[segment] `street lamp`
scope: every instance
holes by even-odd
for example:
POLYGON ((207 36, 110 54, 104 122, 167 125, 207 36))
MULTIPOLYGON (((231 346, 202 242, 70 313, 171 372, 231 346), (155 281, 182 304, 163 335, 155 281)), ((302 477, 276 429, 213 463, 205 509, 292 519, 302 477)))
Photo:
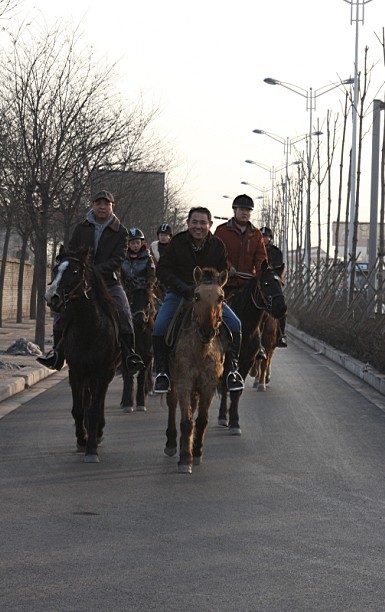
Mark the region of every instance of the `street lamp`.
POLYGON ((273 219, 274 213, 274 200, 275 194, 274 196, 276 176, 278 172, 285 168, 285 165, 278 168, 273 167, 275 166, 270 167, 264 164, 251 160, 247 159, 244 163, 255 165, 269 172, 271 181, 271 190, 272 194, 271 199, 271 220, 273 219))
POLYGON ((305 266, 306 270, 305 285, 308 292, 310 289, 311 250, 311 177, 312 155, 313 114, 313 112, 316 108, 316 102, 317 98, 340 86, 354 83, 354 79, 350 78, 326 85, 316 90, 312 88, 307 89, 269 77, 264 79, 264 82, 270 85, 279 85, 305 98, 306 100, 306 110, 309 111, 309 128, 307 158, 307 194, 306 217, 305 246, 305 266))
MULTIPOLYGON (((284 262, 288 263, 288 242, 287 229, 288 207, 288 185, 289 179, 288 175, 289 167, 289 155, 292 145, 299 142, 307 137, 307 135, 302 135, 302 136, 290 139, 289 137, 284 138, 275 134, 259 129, 254 129, 252 133, 263 134, 284 145, 284 153, 286 161, 285 166, 284 198, 283 217, 283 258, 284 262)), ((317 132, 312 134, 322 135, 322 132, 317 132)))

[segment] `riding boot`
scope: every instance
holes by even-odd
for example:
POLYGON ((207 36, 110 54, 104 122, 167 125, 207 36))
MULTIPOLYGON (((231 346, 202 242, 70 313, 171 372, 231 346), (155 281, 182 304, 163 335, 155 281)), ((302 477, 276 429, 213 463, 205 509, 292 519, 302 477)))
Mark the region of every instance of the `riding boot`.
POLYGON ((242 391, 244 388, 244 382, 242 377, 238 371, 238 362, 242 338, 241 333, 232 332, 233 341, 229 351, 228 352, 225 359, 225 370, 224 374, 228 391, 242 391))
POLYGON ((287 341, 285 333, 286 323, 286 315, 280 319, 278 319, 278 326, 279 336, 277 340, 277 347, 286 348, 287 348, 287 341))
POLYGON ((125 332, 121 334, 121 339, 120 337, 121 345, 122 359, 124 360, 127 370, 130 375, 133 375, 137 373, 141 370, 145 368, 145 366, 141 358, 135 351, 135 338, 133 333, 125 332))
POLYGON ((164 336, 152 336, 153 345, 156 376, 153 389, 154 393, 167 393, 170 389, 170 381, 168 369, 168 352, 164 336))
POLYGON ((53 329, 53 336, 54 344, 52 349, 44 356, 37 358, 37 361, 41 364, 50 369, 59 371, 63 367, 65 359, 64 351, 63 332, 61 329, 53 329))

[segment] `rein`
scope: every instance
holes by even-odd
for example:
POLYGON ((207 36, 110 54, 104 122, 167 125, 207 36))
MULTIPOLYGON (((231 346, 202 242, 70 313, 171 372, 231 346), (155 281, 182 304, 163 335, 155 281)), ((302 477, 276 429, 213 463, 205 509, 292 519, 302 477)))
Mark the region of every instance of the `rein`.
MULTIPOLYGON (((254 306, 259 310, 265 310, 270 313, 271 311, 274 298, 278 297, 282 294, 278 292, 274 295, 266 296, 262 288, 261 284, 260 279, 258 279, 255 291, 251 293, 251 299, 254 306), (262 301, 262 305, 258 305, 258 296, 260 296, 262 301)), ((273 275, 275 280, 279 281, 279 277, 277 275, 273 275)))
POLYGON ((78 299, 85 297, 88 301, 90 298, 89 294, 92 290, 92 286, 88 284, 88 283, 85 277, 85 266, 83 262, 79 259, 74 257, 66 257, 65 259, 69 260, 74 261, 80 264, 82 269, 82 276, 79 282, 67 294, 63 289, 63 300, 65 304, 73 300, 78 299), (80 286, 84 286, 81 294, 77 293, 80 286))

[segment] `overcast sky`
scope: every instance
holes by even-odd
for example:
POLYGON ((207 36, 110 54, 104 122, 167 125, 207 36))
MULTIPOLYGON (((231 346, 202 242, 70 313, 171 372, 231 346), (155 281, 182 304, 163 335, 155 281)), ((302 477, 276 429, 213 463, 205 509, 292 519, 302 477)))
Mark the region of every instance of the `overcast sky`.
MULTIPOLYGON (((59 17, 71 18, 76 25, 81 19, 85 39, 112 61, 120 59, 121 87, 131 99, 143 91, 148 102, 160 107, 161 113, 157 123, 162 134, 174 144, 182 166, 181 174, 189 172, 188 190, 193 205, 207 205, 215 215, 231 215, 231 201, 222 198, 224 194, 235 196, 243 191, 254 197, 258 192, 239 183, 245 180, 261 187, 270 187, 269 172, 245 163, 248 158, 269 166, 279 167, 284 163, 283 146, 267 137, 253 134, 252 129, 257 128, 291 139, 308 132, 309 122, 305 99, 279 86, 269 86, 262 81, 267 76, 303 87, 317 90, 325 85, 354 75, 355 24, 350 24, 351 4, 343 0, 255 0, 196 0, 189 2, 182 0, 64 0, 25 0, 23 12, 50 23, 59 17)), ((381 46, 375 35, 381 37, 385 19, 385 0, 373 0, 365 4, 365 23, 359 25, 359 53, 362 60, 365 45, 369 46, 371 63, 378 62, 368 100, 385 95, 381 84, 385 77, 381 46)), ((314 120, 325 117, 327 108, 337 112, 344 95, 335 90, 317 98, 314 120)), ((368 221, 364 206, 360 219, 368 221)))

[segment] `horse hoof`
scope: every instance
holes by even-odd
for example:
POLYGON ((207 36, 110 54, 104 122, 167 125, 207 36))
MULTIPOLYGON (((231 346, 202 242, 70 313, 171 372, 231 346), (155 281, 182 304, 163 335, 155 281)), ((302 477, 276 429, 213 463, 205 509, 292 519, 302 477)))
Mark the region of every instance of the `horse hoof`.
POLYGON ((86 463, 100 463, 98 455, 94 454, 87 454, 86 456, 85 454, 84 461, 86 463))
POLYGON ((182 465, 178 465, 177 472, 183 474, 192 474, 192 467, 191 465, 181 464, 182 465))
POLYGON ((259 391, 265 392, 266 390, 266 385, 264 384, 262 384, 258 386, 257 389, 259 391))
POLYGON ((228 423, 227 419, 223 418, 218 418, 218 426, 227 427, 228 427, 228 423))
POLYGON ((167 445, 164 449, 164 453, 168 456, 170 457, 175 456, 177 452, 177 448, 168 448, 167 445))
POLYGON ((145 406, 141 405, 142 406, 137 406, 136 409, 136 411, 141 412, 146 412, 147 410, 145 406))
POLYGON ((194 456, 193 459, 193 465, 197 465, 197 466, 202 464, 202 456, 194 456))
POLYGON ((253 384, 253 388, 258 389, 259 385, 259 384, 258 380, 255 380, 253 384))
POLYGON ((124 413, 132 413, 134 410, 135 409, 131 406, 123 406, 122 408, 124 413))
POLYGON ((230 426, 229 430, 229 434, 234 436, 238 436, 242 434, 241 430, 239 426, 230 426))

